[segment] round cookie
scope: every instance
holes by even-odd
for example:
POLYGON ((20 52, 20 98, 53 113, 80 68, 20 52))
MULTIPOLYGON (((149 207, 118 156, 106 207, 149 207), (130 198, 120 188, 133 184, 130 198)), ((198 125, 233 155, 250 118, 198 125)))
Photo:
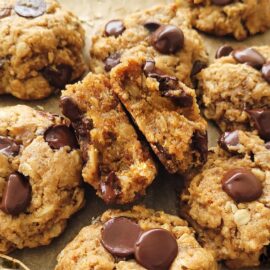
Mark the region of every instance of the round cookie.
POLYGON ((193 0, 177 0, 180 4, 181 7, 189 6, 191 11, 192 25, 197 29, 201 31, 219 36, 232 35, 238 40, 245 40, 248 36, 264 32, 270 27, 270 19, 268 15, 270 11, 270 2, 266 0, 193 0))
POLYGON ((250 130, 255 127, 263 139, 270 140, 270 133, 267 126, 268 119, 270 119, 268 115, 270 107, 270 71, 268 74, 269 64, 266 62, 270 60, 270 46, 255 47, 242 49, 234 49, 227 45, 225 45, 217 51, 217 59, 211 65, 200 72, 197 77, 199 81, 199 90, 202 97, 204 115, 210 120, 214 120, 222 131, 238 129, 250 130), (259 118, 258 112, 260 115, 260 110, 264 111, 259 118))
POLYGON ((18 98, 27 100, 44 98, 48 96, 58 89, 63 89, 66 84, 75 80, 81 77, 85 70, 82 52, 84 45, 84 31, 78 19, 73 14, 62 9, 56 1, 52 0, 31 0, 27 1, 21 0, 0 2, 0 94, 10 94, 18 98))
POLYGON ((148 269, 193 270, 217 270, 217 265, 212 255, 206 250, 201 247, 195 239, 192 229, 187 227, 187 223, 178 217, 166 214, 160 211, 156 212, 152 210, 147 209, 142 206, 135 206, 132 210, 128 211, 114 210, 108 210, 97 220, 93 222, 90 226, 83 228, 77 237, 70 243, 65 248, 58 257, 58 263, 55 270, 63 270, 103 269, 111 270, 115 269, 122 270, 126 269, 139 270, 147 269, 140 264, 147 265, 148 269), (123 258, 127 250, 135 253, 136 260, 134 256, 123 258), (176 256, 171 264, 167 265, 172 258, 168 250, 172 252, 178 251, 172 255, 176 256), (151 249, 143 249, 151 243, 151 249), (109 244, 114 249, 107 250, 109 244), (120 255, 117 251, 116 247, 121 250, 120 255), (112 234, 118 232, 117 237, 112 234), (158 240, 160 244, 154 244, 158 240), (163 269, 157 267, 163 265, 163 269), (156 259, 153 263, 154 256, 156 259), (142 255, 140 251, 144 251, 142 255), (122 259, 118 256, 122 255, 122 259), (114 256, 117 253, 118 257, 114 256))
POLYGON ((0 253, 6 253, 16 248, 33 247, 49 244, 53 238, 57 236, 64 230, 68 218, 82 207, 84 203, 84 193, 81 187, 81 177, 82 163, 76 138, 68 122, 61 117, 44 112, 35 110, 26 106, 13 106, 0 109, 0 196, 1 200, 0 209, 0 253))
POLYGON ((258 136, 248 132, 240 131, 234 131, 224 133, 219 141, 219 146, 211 149, 209 154, 208 161, 203 168, 201 172, 192 179, 181 197, 181 210, 183 214, 191 222, 198 234, 199 240, 205 248, 212 250, 217 260, 225 261, 228 266, 235 268, 260 265, 260 258, 270 241, 270 225, 269 221, 270 215, 270 191, 269 187, 270 179, 270 164, 269 166, 270 154, 269 147, 258 136))
POLYGON ((109 21, 92 40, 92 46, 90 52, 91 57, 90 64, 90 69, 95 73, 101 73, 108 72, 121 62, 127 61, 131 58, 143 58, 154 61, 157 68, 167 75, 175 76, 181 81, 191 86, 193 77, 208 61, 207 54, 202 40, 198 33, 191 29, 189 13, 185 10, 180 10, 174 3, 169 5, 162 5, 140 12, 132 14, 121 20, 117 20, 109 21))

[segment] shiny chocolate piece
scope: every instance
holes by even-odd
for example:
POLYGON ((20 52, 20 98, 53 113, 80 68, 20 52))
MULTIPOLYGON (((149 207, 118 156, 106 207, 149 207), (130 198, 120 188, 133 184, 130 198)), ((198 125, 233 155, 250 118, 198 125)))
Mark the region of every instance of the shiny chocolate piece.
POLYGON ((194 77, 196 75, 203 69, 207 67, 207 64, 204 62, 200 60, 196 60, 193 64, 193 66, 191 72, 190 77, 194 77))
POLYGON ((111 69, 118 65, 119 63, 120 65, 121 55, 118 53, 114 53, 116 54, 111 55, 105 59, 105 71, 107 72, 111 71, 111 69))
POLYGON ((270 83, 270 62, 268 62, 264 64, 261 71, 264 79, 269 83, 270 83))
POLYGON ((254 68, 259 69, 261 69, 263 65, 264 65, 266 61, 265 59, 259 52, 252 48, 247 48, 245 49, 238 49, 233 51, 232 54, 232 55, 237 62, 240 63, 249 65, 254 68))
POLYGON ((17 172, 16 173, 12 173, 9 177, 5 188, 3 194, 1 205, 1 210, 5 212, 7 214, 14 216, 18 215, 26 210, 29 205, 31 201, 31 187, 27 178, 21 174, 17 172))
POLYGON ((193 97, 185 92, 185 91, 181 89, 179 90, 170 90, 164 93, 164 96, 169 98, 173 101, 176 106, 187 108, 187 107, 191 107, 193 104, 193 97))
POLYGON ((152 33, 151 40, 151 45, 158 51, 163 54, 172 54, 176 53, 182 49, 184 45, 184 35, 181 29, 180 29, 173 25, 161 25, 156 31, 152 33))
POLYGON ((270 140, 270 110, 260 109, 254 109, 252 110, 247 110, 245 111, 249 114, 255 125, 255 127, 258 131, 260 136, 261 137, 265 140, 270 140))
POLYGON ((102 230, 101 235, 102 237, 101 241, 103 245, 112 255, 120 257, 127 257, 134 254, 135 250, 135 245, 138 239, 142 232, 141 228, 137 223, 130 219, 123 217, 118 217, 111 219, 104 224, 102 230))
POLYGON ((105 35, 108 36, 112 36, 117 37, 121 35, 126 29, 126 28, 121 20, 112 20, 108 22, 105 27, 105 35))
POLYGON ((211 0, 212 4, 216 5, 223 6, 230 4, 234 1, 232 0, 211 0))
POLYGON ((73 131, 70 127, 68 127, 65 125, 58 125, 50 127, 44 134, 44 139, 49 145, 52 149, 59 149, 63 147, 68 146, 72 149, 74 149, 78 148, 78 143, 75 135, 73 131))
POLYGON ((144 26, 148 31, 153 32, 157 30, 161 25, 160 23, 153 21, 148 21, 144 23, 144 26))
POLYGON ((17 0, 14 8, 15 12, 20 16, 27 18, 33 18, 38 17, 42 15, 46 12, 46 7, 47 9, 46 2, 43 0, 17 0))
POLYGON ((245 202, 251 202, 259 199, 262 194, 263 190, 262 185, 260 181, 250 170, 243 168, 236 168, 228 171, 223 177, 221 181, 222 185, 222 189, 235 201, 238 203, 245 202))
POLYGON ((270 150, 270 142, 267 142, 265 145, 266 149, 270 150))
POLYGON ((233 50, 233 47, 227 44, 224 45, 219 48, 218 49, 216 52, 215 58, 217 59, 223 57, 230 55, 233 50))
POLYGON ((169 269, 171 264, 172 264, 178 253, 178 245, 176 240, 174 236, 168 231, 164 229, 153 229, 144 232, 139 238, 136 244, 135 249, 135 258, 141 265, 147 269, 152 270, 158 270, 169 269))
POLYGON ((78 106, 75 100, 68 96, 62 96, 60 100, 60 106, 62 109, 62 113, 72 121, 76 121, 80 119, 82 117, 83 113, 78 106))
POLYGON ((15 142, 12 138, 0 136, 0 155, 1 153, 8 156, 14 156, 18 155, 18 154, 20 150, 20 145, 15 142))
POLYGON ((230 152, 230 146, 237 146, 239 143, 239 135, 238 131, 233 131, 231 132, 226 132, 223 134, 221 136, 218 142, 220 147, 226 151, 230 152))

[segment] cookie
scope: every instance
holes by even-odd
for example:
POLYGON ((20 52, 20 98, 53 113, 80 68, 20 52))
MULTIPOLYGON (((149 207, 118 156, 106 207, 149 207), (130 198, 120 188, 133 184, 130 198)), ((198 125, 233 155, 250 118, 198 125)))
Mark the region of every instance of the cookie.
POLYGON ((192 25, 198 30, 218 36, 226 36, 228 35, 233 36, 238 40, 244 40, 249 36, 264 32, 270 27, 270 19, 268 15, 270 11, 270 4, 268 0, 245 0, 241 1, 237 0, 177 0, 182 8, 187 6, 191 9, 192 25))
POLYGON ((196 101, 195 91, 179 81, 176 77, 165 74, 155 67, 155 62, 149 61, 131 59, 114 68, 111 73, 111 78, 113 89, 125 107, 161 162, 170 173, 185 173, 191 169, 196 168, 203 164, 207 158, 207 125, 204 119, 200 115, 200 111, 196 101))
POLYGON ((247 132, 237 130, 232 132, 227 132, 223 134, 219 141, 219 146, 211 149, 209 155, 208 160, 201 172, 192 179, 181 198, 181 210, 195 228, 198 234, 199 240, 205 248, 210 249, 218 260, 225 261, 228 266, 235 268, 260 265, 260 258, 270 241, 270 227, 269 223, 270 213, 270 191, 269 187, 270 179, 270 165, 269 167, 270 154, 269 147, 257 135, 247 132))
POLYGON ((10 1, 1 1, 0 8, 0 94, 10 94, 18 98, 26 100, 42 99, 50 95, 58 89, 63 89, 66 84, 79 78, 83 75, 85 68, 82 52, 84 45, 84 31, 78 18, 71 13, 62 9, 56 1, 52 0, 12 0, 10 1))
POLYGON ((44 112, 35 110, 29 107, 18 105, 19 106, 1 108, 0 113, 0 215, 1 222, 0 227, 0 253, 6 253, 16 248, 35 247, 48 244, 64 230, 68 218, 82 207, 84 203, 84 193, 80 186, 82 163, 77 141, 74 133, 68 122, 61 117, 44 112))
POLYGON ((269 111, 270 107, 270 65, 268 61, 270 60, 270 47, 266 46, 237 49, 233 49, 230 45, 225 45, 217 50, 217 59, 209 67, 202 70, 198 75, 200 91, 204 108, 203 110, 206 117, 211 120, 214 120, 223 131, 237 129, 250 130, 257 129, 260 135, 265 139, 270 139, 270 133, 268 123, 270 119, 270 115, 269 111))
POLYGON ((145 195, 145 189, 151 184, 155 177, 157 172, 153 161, 146 146, 140 142, 136 132, 125 113, 121 104, 114 94, 109 80, 106 76, 101 74, 97 75, 89 73, 83 81, 76 84, 67 86, 67 90, 62 92, 61 105, 63 114, 71 120, 78 137, 83 152, 84 160, 83 179, 97 190, 97 194, 107 203, 115 203, 122 204, 134 201, 141 195, 145 195))
POLYGON ((175 76, 182 81, 192 87, 193 76, 208 62, 208 59, 204 44, 197 32, 191 29, 189 13, 178 9, 175 4, 157 6, 151 9, 128 15, 125 19, 109 21, 92 40, 90 68, 94 73, 104 73, 109 71, 120 63, 131 58, 142 57, 154 60, 158 68, 168 75, 175 76))
POLYGON ((128 269, 138 270, 149 269, 185 269, 212 270, 217 269, 217 265, 212 256, 209 252, 201 247, 196 240, 192 229, 188 227, 185 221, 175 216, 170 215, 160 211, 149 210, 142 206, 135 206, 132 210, 128 211, 114 210, 108 210, 98 219, 89 226, 82 229, 78 236, 70 243, 65 248, 58 257, 58 263, 55 270, 64 270, 97 269, 106 269, 110 270, 117 269, 121 270, 128 269))

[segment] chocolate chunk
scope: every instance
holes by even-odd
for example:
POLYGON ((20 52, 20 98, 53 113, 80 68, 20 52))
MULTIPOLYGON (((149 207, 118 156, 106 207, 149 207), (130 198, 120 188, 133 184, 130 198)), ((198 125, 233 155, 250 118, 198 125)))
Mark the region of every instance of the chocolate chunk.
POLYGON ((149 22, 144 23, 144 26, 148 31, 153 32, 157 30, 161 25, 160 23, 152 21, 147 21, 149 22))
POLYGON ((14 8, 16 13, 20 16, 28 18, 33 18, 38 17, 44 14, 46 10, 46 2, 43 0, 17 0, 14 8))
POLYGON ((264 64, 261 71, 264 79, 269 83, 270 83, 270 62, 266 62, 268 63, 264 64))
POLYGON ((139 225, 130 219, 123 217, 118 217, 109 220, 104 224, 102 229, 101 236, 102 237, 101 241, 104 247, 112 254, 119 257, 127 257, 135 253, 135 245, 138 239, 142 232, 142 231, 139 225))
POLYGON ((102 196, 103 200, 108 204, 112 204, 116 202, 116 200, 120 193, 120 189, 119 180, 115 172, 110 172, 106 180, 101 182, 100 185, 102 196))
POLYGON ((245 48, 247 49, 242 49, 234 50, 232 53, 232 55, 237 62, 249 65, 257 69, 261 69, 264 64, 266 60, 265 59, 259 52, 252 48, 245 48))
POLYGON ((62 64, 55 67, 50 66, 45 68, 43 71, 43 75, 50 84, 58 89, 63 89, 70 81, 71 83, 72 71, 73 71, 71 67, 68 65, 62 64))
POLYGON ((193 97, 185 92, 186 91, 179 89, 181 90, 170 90, 164 93, 164 96, 169 98, 173 101, 176 106, 183 107, 191 107, 193 104, 193 97))
POLYGON ((232 0, 211 0, 212 2, 212 4, 222 6, 230 4, 234 1, 232 0))
POLYGON ((199 152, 201 156, 201 160, 202 162, 206 162, 207 161, 208 151, 208 138, 207 133, 203 134, 201 132, 197 131, 193 134, 192 141, 192 147, 199 152))
POLYGON ((176 240, 174 236, 168 231, 164 229, 153 229, 144 232, 141 235, 135 246, 135 257, 138 262, 144 267, 151 270, 158 270, 169 269, 171 264, 172 264, 178 253, 178 245, 176 240))
POLYGON ((118 53, 114 53, 116 54, 111 55, 105 59, 105 69, 107 72, 111 71, 111 69, 118 65, 120 63, 121 55, 118 53))
POLYGON ((62 113, 72 121, 76 121, 81 118, 83 113, 78 106, 75 100, 72 98, 68 96, 62 96, 60 100, 60 106, 62 109, 62 113))
POLYGON ((68 127, 65 125, 58 125, 50 127, 44 134, 44 139, 49 145, 52 149, 59 149, 62 147, 68 146, 72 149, 74 149, 78 148, 78 143, 75 135, 73 131, 70 127, 68 127))
POLYGON ((0 8, 0 19, 7 17, 11 15, 12 7, 4 7, 0 8))
POLYGON ((73 123, 73 125, 75 129, 77 134, 80 138, 85 137, 89 138, 89 132, 92 128, 93 130, 93 121, 91 119, 85 118, 83 118, 81 119, 75 123, 73 123))
POLYGON ((20 150, 20 145, 17 144, 13 139, 6 137, 0 136, 0 153, 4 154, 8 156, 14 156, 18 155, 18 154, 20 150))
POLYGON ((182 31, 180 29, 173 25, 161 25, 156 31, 152 33, 151 39, 151 43, 154 48, 158 51, 163 54, 172 54, 176 53, 182 49, 184 45, 184 35, 182 31))
POLYGON ((117 37, 121 35, 126 29, 126 28, 121 20, 112 20, 108 22, 105 27, 105 32, 106 36, 112 36, 117 37))
POLYGON ((257 178, 252 172, 244 168, 235 168, 237 169, 232 169, 226 173, 223 177, 221 181, 222 185, 222 189, 233 199, 238 203, 245 202, 251 202, 257 200, 262 195, 262 191, 263 191, 261 182, 257 178))
POLYGON ((207 67, 207 64, 204 62, 200 60, 196 60, 193 64, 193 66, 191 72, 190 77, 194 77, 196 75, 203 69, 207 67))
POLYGON ((270 142, 267 142, 265 145, 266 149, 270 150, 270 142))
MULTIPOLYGON (((156 76, 156 78, 159 82, 159 90, 164 93, 164 92, 168 92, 170 90, 174 90, 178 88, 179 87, 179 83, 177 78, 172 76, 162 75, 164 76, 156 76)), ((154 77, 153 75, 150 77, 154 77)))
POLYGON ((245 111, 249 114, 253 121, 255 125, 255 127, 258 131, 260 136, 265 140, 270 140, 270 110, 258 109, 254 109, 252 110, 247 110, 245 111))
POLYGON ((15 216, 25 211, 29 205, 31 201, 31 187, 27 178, 21 174, 17 172, 11 174, 8 179, 6 186, 4 190, 1 204, 1 208, 4 212, 13 216, 15 216))
POLYGON ((226 132, 223 134, 221 136, 218 142, 221 148, 222 148, 226 151, 232 152, 231 151, 229 148, 231 146, 235 146, 239 144, 239 142, 238 131, 234 131, 232 132, 226 132))
POLYGON ((229 45, 226 44, 222 46, 216 51, 216 56, 215 54, 216 59, 230 55, 230 53, 234 50, 232 49, 234 48, 229 45))
POLYGON ((151 76, 151 74, 158 74, 155 66, 155 61, 153 60, 147 60, 145 63, 144 67, 143 68, 144 73, 146 77, 151 76))

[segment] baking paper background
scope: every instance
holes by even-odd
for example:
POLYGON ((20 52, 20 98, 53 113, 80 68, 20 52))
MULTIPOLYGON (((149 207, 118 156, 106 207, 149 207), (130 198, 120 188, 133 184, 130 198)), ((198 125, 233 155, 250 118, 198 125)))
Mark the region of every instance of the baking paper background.
MULTIPOLYGON (((14 252, 10 255, 22 260, 31 270, 53 270, 56 263, 56 256, 67 243, 72 240, 82 227, 90 224, 92 219, 96 217, 108 208, 96 195, 92 188, 87 187, 86 191, 87 201, 85 208, 71 218, 65 231, 60 237, 56 239, 48 246, 32 249, 26 249, 14 252)), ((88 49, 90 45, 91 35, 105 22, 114 18, 120 18, 134 11, 139 11, 145 8, 159 4, 172 2, 168 0, 137 0, 135 1, 129 0, 60 0, 63 7, 72 11, 80 18, 87 32, 86 38, 87 42, 87 46, 85 54, 87 58, 88 49)), ((139 202, 144 204, 148 207, 160 210, 164 210, 169 213, 177 214, 178 208, 178 195, 176 191, 179 189, 182 178, 178 177, 174 177, 167 174, 161 169, 158 177, 153 184, 147 191, 147 196, 139 202)), ((43 109, 55 113, 59 113, 58 104, 58 97, 54 97, 36 102, 23 102, 12 97, 0 96, 0 107, 18 104, 24 104, 32 106, 39 109, 43 109)), ((217 48, 224 43, 237 44, 233 39, 218 39, 203 35, 205 40, 210 57, 213 58, 217 48)), ((247 45, 267 45, 270 41, 270 32, 253 37, 244 42, 247 45)), ((217 131, 211 124, 209 127, 209 138, 211 147, 216 143, 217 131)), ((269 267, 260 269, 269 269, 269 267)))

